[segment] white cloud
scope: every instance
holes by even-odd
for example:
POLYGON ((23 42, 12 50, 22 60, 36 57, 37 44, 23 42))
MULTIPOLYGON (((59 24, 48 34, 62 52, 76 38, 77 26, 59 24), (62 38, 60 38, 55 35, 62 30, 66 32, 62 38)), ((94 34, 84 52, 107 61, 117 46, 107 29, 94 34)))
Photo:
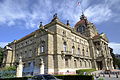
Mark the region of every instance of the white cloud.
POLYGON ((8 26, 11 26, 15 25, 15 22, 11 20, 11 21, 8 22, 8 26))
MULTIPOLYGON (((4 1, 0 2, 0 24, 8 24, 8 26, 18 25, 22 26, 19 24, 21 20, 22 21, 25 22, 23 27, 30 28, 36 28, 38 25, 40 21, 44 21, 42 22, 46 24, 51 21, 49 20, 51 19, 53 14, 56 13, 58 13, 58 15, 62 21, 69 19, 72 25, 74 25, 79 19, 80 14, 81 16, 81 7, 76 3, 80 2, 80 4, 85 10, 85 14, 88 18, 88 19, 93 22, 98 23, 110 20, 113 16, 114 13, 113 12, 111 8, 111 6, 116 6, 117 3, 118 6, 119 0, 104 0, 104 4, 102 0, 100 3, 96 3, 91 5, 91 3, 93 3, 96 1, 92 0, 2 0, 4 1)), ((118 7, 114 7, 116 8, 118 7)))
POLYGON ((109 42, 109 47, 113 48, 113 52, 116 54, 120 54, 120 43, 111 42, 110 44, 109 42))
POLYGON ((97 5, 91 6, 85 10, 85 14, 89 19, 91 21, 95 23, 99 23, 109 20, 111 17, 112 19, 112 13, 111 9, 107 6, 103 4, 101 4, 97 5))
POLYGON ((9 42, 0 42, 0 47, 4 48, 9 42))

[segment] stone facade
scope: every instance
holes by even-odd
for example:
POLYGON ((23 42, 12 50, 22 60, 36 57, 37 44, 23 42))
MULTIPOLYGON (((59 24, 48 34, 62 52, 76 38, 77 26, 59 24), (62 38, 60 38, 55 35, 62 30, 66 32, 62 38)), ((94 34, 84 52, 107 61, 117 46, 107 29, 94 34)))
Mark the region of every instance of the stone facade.
POLYGON ((75 71, 79 69, 87 69, 94 68, 98 70, 105 69, 114 69, 113 66, 113 60, 110 54, 110 51, 108 47, 108 40, 105 34, 103 33, 99 34, 94 25, 92 24, 94 23, 90 23, 84 15, 82 15, 80 20, 73 28, 69 26, 69 21, 67 21, 67 24, 62 24, 64 23, 60 22, 56 14, 54 16, 51 22, 50 23, 43 26, 41 24, 39 29, 24 37, 18 40, 16 40, 7 45, 4 50, 4 54, 3 67, 8 66, 17 65, 18 68, 20 65, 23 66, 23 70, 24 74, 42 74, 46 73, 51 74, 75 74, 75 71), (22 62, 20 62, 20 60, 22 57, 22 62))

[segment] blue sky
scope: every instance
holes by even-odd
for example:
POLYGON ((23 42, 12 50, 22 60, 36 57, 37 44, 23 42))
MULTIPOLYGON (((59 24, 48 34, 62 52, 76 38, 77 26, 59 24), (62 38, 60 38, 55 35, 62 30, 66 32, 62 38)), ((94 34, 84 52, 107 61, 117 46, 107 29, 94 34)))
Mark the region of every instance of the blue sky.
POLYGON ((83 10, 86 17, 87 15, 88 20, 96 25, 97 28, 100 33, 102 32, 106 33, 110 41, 109 46, 113 48, 115 53, 119 53, 120 55, 120 36, 119 38, 120 30, 119 24, 120 26, 120 0, 0 0, 0 41, 0 46, 2 46, 2 47, 8 43, 8 42, 12 42, 13 40, 17 40, 30 33, 37 29, 38 29, 39 23, 42 21, 44 25, 50 22, 52 18, 54 13, 57 13, 60 20, 64 23, 66 23, 66 20, 69 20, 70 22, 71 27, 75 27, 74 26, 79 19, 81 14, 82 9, 83 10), (79 1, 81 6, 78 5, 78 3, 79 1))

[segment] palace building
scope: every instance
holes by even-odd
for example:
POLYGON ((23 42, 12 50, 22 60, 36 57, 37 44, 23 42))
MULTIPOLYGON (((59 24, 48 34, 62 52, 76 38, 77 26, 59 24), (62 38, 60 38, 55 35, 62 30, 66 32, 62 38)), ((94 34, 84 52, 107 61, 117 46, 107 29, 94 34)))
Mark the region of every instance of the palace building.
POLYGON ((53 74, 75 74, 76 70, 81 69, 89 69, 93 68, 97 70, 103 70, 110 69, 114 69, 113 64, 113 60, 111 56, 109 47, 108 46, 108 39, 104 33, 98 33, 94 24, 88 21, 86 17, 85 17, 83 13, 80 18, 80 21, 77 22, 74 27, 71 27, 68 20, 66 24, 65 24, 61 22, 60 21, 56 13, 51 21, 51 22, 43 26, 42 23, 40 24, 39 29, 33 32, 18 40, 16 40, 12 42, 5 46, 4 51, 3 67, 16 65, 19 70, 21 70, 26 73, 35 74, 46 74, 44 73, 53 74))

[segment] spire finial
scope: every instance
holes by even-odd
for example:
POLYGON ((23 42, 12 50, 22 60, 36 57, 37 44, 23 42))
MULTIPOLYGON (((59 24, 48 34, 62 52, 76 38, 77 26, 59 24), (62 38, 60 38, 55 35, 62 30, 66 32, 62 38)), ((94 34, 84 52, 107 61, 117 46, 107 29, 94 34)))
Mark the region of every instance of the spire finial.
POLYGON ((53 18, 51 22, 55 21, 59 21, 58 16, 57 18, 57 14, 56 12, 53 16, 53 18))
POLYGON ((40 24, 39 28, 43 26, 41 21, 40 24))
POLYGON ((53 16, 53 18, 57 18, 57 14, 56 12, 53 16))
POLYGON ((67 26, 70 25, 69 22, 69 20, 67 20, 67 26))
POLYGON ((40 26, 42 26, 42 22, 40 22, 40 26))
POLYGON ((86 20, 87 20, 87 19, 82 11, 82 15, 80 17, 81 20, 84 20, 82 19, 86 20))

